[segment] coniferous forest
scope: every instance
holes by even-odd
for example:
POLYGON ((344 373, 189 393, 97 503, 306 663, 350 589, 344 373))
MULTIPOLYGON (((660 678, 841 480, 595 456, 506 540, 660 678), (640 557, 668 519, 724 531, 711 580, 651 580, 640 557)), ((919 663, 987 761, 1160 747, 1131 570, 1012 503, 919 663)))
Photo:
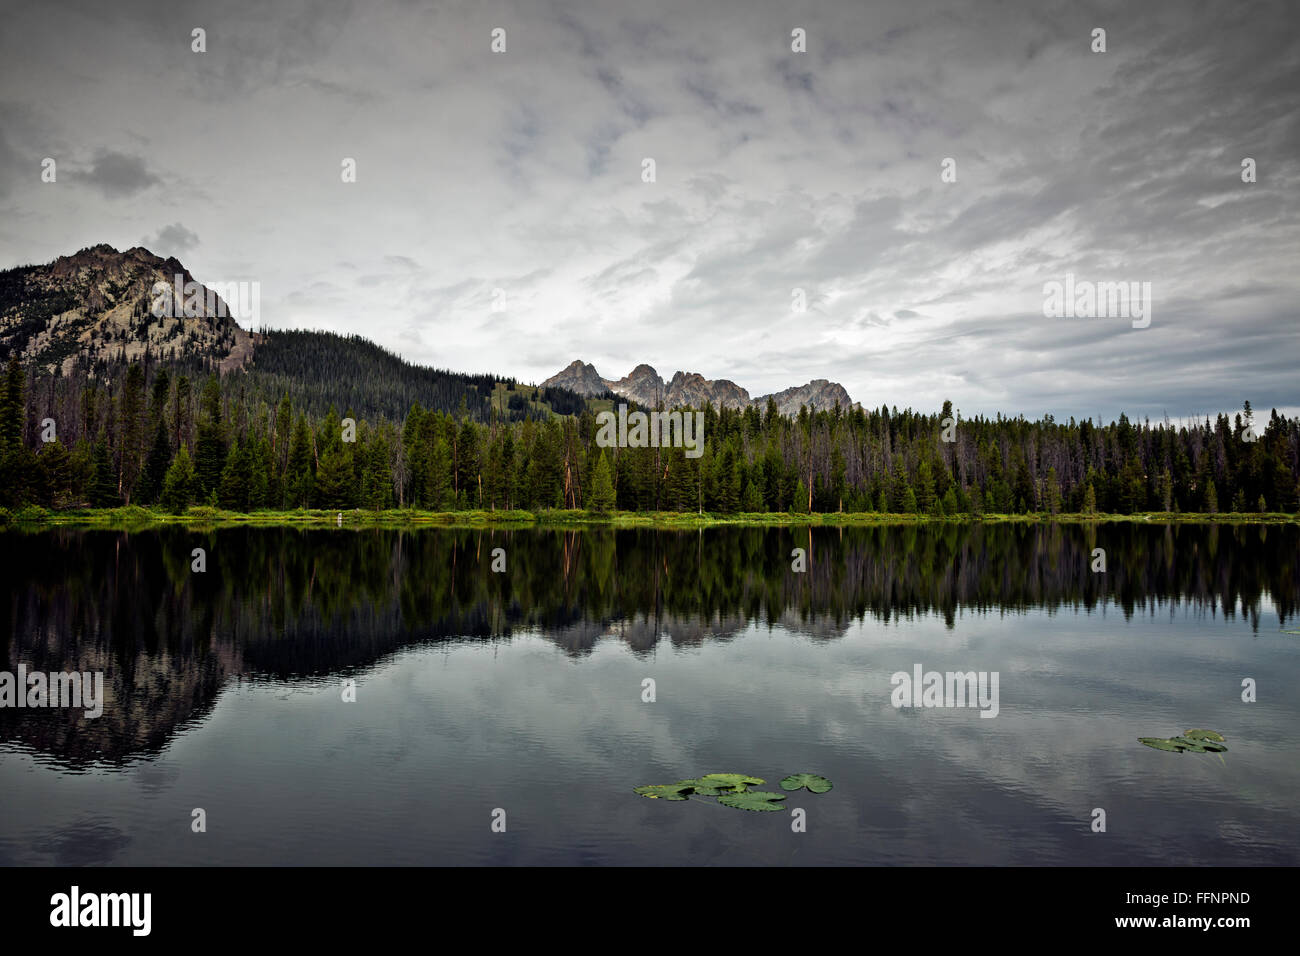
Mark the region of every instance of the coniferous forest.
POLYGON ((178 512, 195 503, 231 510, 413 508, 438 511, 566 509, 735 513, 871 512, 934 515, 1178 512, 1295 512, 1300 422, 1273 413, 1259 422, 1247 402, 1240 413, 1184 427, 1120 419, 1112 423, 994 418, 951 419, 951 402, 936 414, 894 409, 803 412, 793 419, 758 410, 704 409, 703 455, 689 459, 681 448, 599 448, 593 411, 518 421, 464 403, 455 412, 411 406, 399 420, 380 414, 364 420, 351 409, 269 393, 266 377, 195 375, 163 366, 125 365, 117 376, 52 380, 11 359, 5 372, 0 504, 10 510, 33 504, 52 509, 143 505, 178 512))

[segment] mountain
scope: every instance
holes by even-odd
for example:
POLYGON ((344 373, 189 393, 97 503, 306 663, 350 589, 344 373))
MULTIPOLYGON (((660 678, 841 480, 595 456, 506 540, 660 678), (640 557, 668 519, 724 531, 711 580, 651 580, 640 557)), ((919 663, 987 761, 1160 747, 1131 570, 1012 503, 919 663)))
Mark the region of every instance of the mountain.
POLYGON ((727 379, 710 380, 697 373, 678 371, 667 384, 653 367, 647 364, 638 364, 626 377, 616 380, 602 378, 593 366, 578 360, 542 383, 543 387, 563 387, 589 397, 595 397, 608 392, 646 407, 701 407, 710 402, 717 408, 741 409, 752 406, 765 410, 769 397, 775 402, 779 415, 796 417, 800 408, 806 406, 812 411, 833 409, 837 404, 847 412, 854 404, 842 385, 822 379, 752 399, 747 390, 727 379))
POLYGON ((454 415, 461 411, 474 420, 519 420, 573 414, 586 408, 585 398, 562 387, 519 393, 512 377, 461 373, 410 363, 365 338, 315 331, 273 331, 253 333, 240 326, 238 319, 257 312, 256 288, 247 283, 222 286, 231 302, 217 289, 201 283, 175 258, 164 259, 139 246, 122 252, 102 243, 44 265, 28 265, 0 271, 0 360, 15 354, 44 374, 56 373, 72 390, 91 379, 111 381, 122 367, 135 363, 166 366, 194 378, 215 372, 241 374, 240 388, 263 399, 272 409, 286 393, 295 407, 318 418, 332 405, 341 414, 349 410, 362 418, 402 421, 413 404, 454 415))
MULTIPOLYGON (((467 374, 413 364, 361 337, 310 331, 250 332, 238 323, 256 316, 258 304, 256 284, 236 283, 212 287, 198 282, 181 262, 137 247, 121 252, 103 243, 43 265, 28 265, 0 271, 0 358, 16 355, 41 373, 58 375, 74 387, 73 379, 113 378, 119 368, 134 363, 165 365, 191 376, 216 372, 244 375, 242 388, 260 395, 271 408, 287 393, 294 406, 319 417, 331 406, 367 418, 402 420, 413 405, 482 420, 514 420, 576 414, 613 394, 646 406, 766 407, 768 395, 755 398, 734 382, 679 370, 666 384, 653 367, 642 363, 617 382, 602 378, 593 365, 577 360, 535 389, 501 376, 467 374)), ((773 394, 780 414, 794 416, 804 404, 812 410, 852 406, 843 386, 821 379, 773 394)))
POLYGON ((579 360, 575 360, 570 365, 541 384, 545 388, 562 388, 585 397, 596 398, 608 395, 609 389, 594 367, 579 360))
POLYGON ((626 376, 616 382, 604 380, 608 389, 618 395, 646 407, 655 408, 662 402, 667 390, 665 384, 654 368, 647 364, 639 364, 626 376))
POLYGON ((754 400, 754 404, 765 408, 768 398, 774 399, 779 413, 786 416, 797 416, 800 407, 806 406, 811 410, 831 410, 838 404, 842 410, 847 411, 854 405, 843 385, 823 379, 816 379, 804 385, 785 389, 771 395, 760 396, 754 400))
POLYGON ((70 371, 80 358, 85 363, 140 360, 147 350, 156 359, 180 360, 201 356, 224 372, 244 365, 252 355, 254 337, 238 325, 225 300, 196 283, 189 271, 175 258, 162 259, 141 246, 122 252, 102 243, 44 265, 28 265, 0 272, 0 346, 45 370, 70 371), (188 283, 201 290, 192 307, 168 294, 166 315, 156 315, 160 289, 173 290, 179 282, 182 292, 188 283))

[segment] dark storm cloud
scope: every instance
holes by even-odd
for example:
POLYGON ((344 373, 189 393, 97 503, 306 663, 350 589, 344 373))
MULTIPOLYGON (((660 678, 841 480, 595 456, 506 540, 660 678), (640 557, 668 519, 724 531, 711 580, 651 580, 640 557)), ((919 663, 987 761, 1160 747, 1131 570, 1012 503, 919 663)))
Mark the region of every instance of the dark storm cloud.
POLYGON ((100 149, 87 169, 78 177, 111 198, 130 197, 160 182, 159 177, 148 170, 145 161, 142 157, 105 149, 100 149))
POLYGON ((0 37, 0 255, 9 263, 47 259, 99 241, 168 243, 197 272, 263 279, 265 322, 364 333, 416 360, 539 380, 580 355, 614 377, 640 362, 734 380, 755 395, 815 378, 838 380, 861 402, 935 409, 947 397, 966 413, 1178 416, 1234 408, 1247 396, 1259 407, 1298 405, 1293 369, 1300 363, 1300 83, 1300 6, 1291 3, 1039 2, 988 4, 908 0, 803 4, 780 0, 446 3, 76 3, 16 10, 0 37), (1072 275, 1091 282, 1151 282, 1155 312, 1144 330, 1122 318, 1054 319, 1043 316, 1044 284, 1072 275), (38 164, 47 154, 60 159, 59 182, 41 188, 38 164), (494 27, 508 30, 508 53, 489 51, 494 27), (357 159, 357 183, 339 181, 342 158, 357 159), (790 52, 792 28, 807 30, 808 53, 790 52), (1108 52, 1090 52, 1092 28, 1106 28, 1108 52), (1242 158, 1258 163, 1258 183, 1241 182, 1242 158), (192 28, 206 29, 207 53, 192 52, 192 28), (943 159, 956 160, 957 182, 940 182, 943 159), (658 180, 642 182, 643 159, 655 159, 658 180), (808 312, 792 313, 793 289, 805 293, 808 312), (492 312, 494 289, 507 295, 508 309, 492 312))

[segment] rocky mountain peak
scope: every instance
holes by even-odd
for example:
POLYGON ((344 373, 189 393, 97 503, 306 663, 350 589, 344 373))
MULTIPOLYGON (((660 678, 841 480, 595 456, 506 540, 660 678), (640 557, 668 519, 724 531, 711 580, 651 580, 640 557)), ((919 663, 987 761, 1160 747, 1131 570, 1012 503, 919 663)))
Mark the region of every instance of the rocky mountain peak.
POLYGON ((651 364, 641 363, 625 376, 617 380, 600 378, 592 366, 578 360, 544 382, 543 386, 561 386, 588 395, 598 394, 589 383, 587 392, 575 386, 596 377, 604 388, 623 398, 648 408, 690 406, 698 408, 711 403, 717 408, 743 409, 752 405, 765 410, 769 396, 775 401, 780 415, 796 416, 804 404, 812 410, 830 410, 838 403, 846 412, 853 405, 845 389, 839 384, 820 379, 767 396, 752 398, 746 389, 727 379, 710 380, 697 372, 677 371, 666 384, 651 364))

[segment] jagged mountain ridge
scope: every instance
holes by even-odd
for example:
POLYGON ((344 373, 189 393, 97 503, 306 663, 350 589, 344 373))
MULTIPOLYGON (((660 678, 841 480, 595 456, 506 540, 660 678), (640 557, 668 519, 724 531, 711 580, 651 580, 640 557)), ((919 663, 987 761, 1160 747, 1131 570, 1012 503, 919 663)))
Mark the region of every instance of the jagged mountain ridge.
POLYGON ((743 409, 752 405, 765 410, 769 397, 774 401, 780 414, 793 418, 805 406, 812 410, 832 410, 837 403, 846 412, 855 405, 842 385, 823 379, 816 379, 804 385, 791 387, 775 393, 751 398, 747 390, 728 379, 708 380, 698 373, 678 371, 667 384, 653 367, 643 363, 636 366, 627 376, 617 380, 603 378, 591 364, 576 360, 568 366, 542 383, 542 387, 562 387, 588 397, 599 397, 609 392, 645 407, 701 407, 708 402, 719 408, 743 409))
MULTIPOLYGON (((269 390, 293 392, 310 406, 334 404, 398 419, 413 400, 451 413, 463 399, 471 417, 486 418, 493 380, 513 384, 513 379, 455 373, 408 363, 393 354, 370 356, 369 341, 317 333, 254 333, 240 326, 233 309, 196 280, 181 262, 136 246, 123 252, 101 243, 48 263, 0 270, 0 355, 14 354, 43 373, 66 376, 77 366, 93 377, 96 369, 149 360, 228 372, 241 370, 269 390), (173 289, 178 281, 199 288, 198 307, 169 311, 160 316, 154 313, 159 282, 173 289)), ((802 406, 815 410, 853 406, 843 386, 822 379, 756 399, 730 379, 708 380, 698 373, 679 371, 667 382, 648 364, 640 364, 621 380, 604 379, 592 365, 577 361, 541 384, 553 394, 535 397, 557 414, 569 414, 585 400, 621 396, 646 407, 712 404, 720 408, 765 407, 770 396, 781 414, 794 417, 802 406)))

